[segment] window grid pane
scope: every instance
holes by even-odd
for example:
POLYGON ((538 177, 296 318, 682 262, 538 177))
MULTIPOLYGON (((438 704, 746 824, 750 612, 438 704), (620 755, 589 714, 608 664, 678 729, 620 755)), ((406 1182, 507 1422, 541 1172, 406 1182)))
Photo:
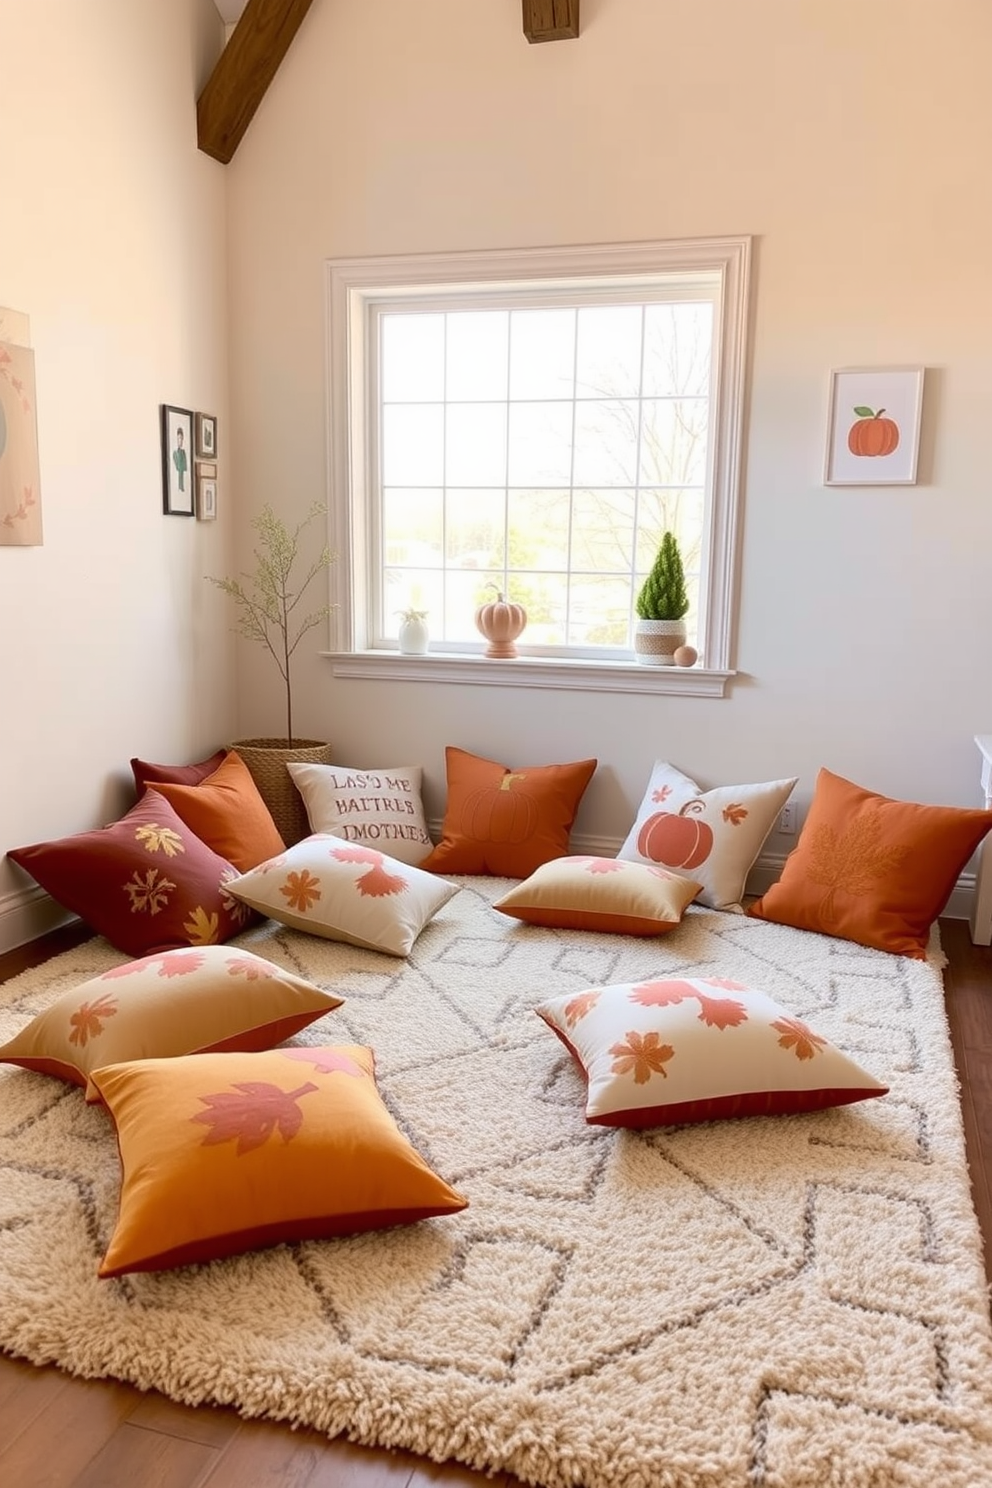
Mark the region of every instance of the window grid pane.
POLYGON ((478 643, 473 612, 497 587, 529 610, 520 650, 593 653, 632 647, 636 597, 667 527, 680 538, 691 605, 686 619, 691 643, 696 637, 708 479, 712 304, 662 303, 381 313, 378 410, 381 530, 379 613, 380 642, 396 637, 400 608, 429 608, 432 641, 457 645, 478 643))

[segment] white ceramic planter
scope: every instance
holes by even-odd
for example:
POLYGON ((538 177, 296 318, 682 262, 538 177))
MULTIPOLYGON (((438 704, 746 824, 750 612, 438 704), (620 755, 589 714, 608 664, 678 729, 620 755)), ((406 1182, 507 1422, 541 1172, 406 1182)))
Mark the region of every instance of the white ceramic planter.
POLYGON ((651 620, 639 619, 635 629, 634 642, 636 659, 641 665, 662 666, 674 666, 674 652, 685 643, 687 634, 685 620, 651 620))
POLYGON ((429 633, 426 621, 420 618, 413 617, 402 620, 399 629, 399 650, 402 655, 425 655, 428 651, 429 633))

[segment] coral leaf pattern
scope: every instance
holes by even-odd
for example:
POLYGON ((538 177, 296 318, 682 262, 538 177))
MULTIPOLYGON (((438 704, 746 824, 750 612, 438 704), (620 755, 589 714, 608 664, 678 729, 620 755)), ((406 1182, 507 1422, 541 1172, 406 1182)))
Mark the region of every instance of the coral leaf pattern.
POLYGON ((702 978, 706 985, 712 986, 723 990, 734 991, 743 991, 747 990, 745 986, 729 978, 713 977, 702 978))
POLYGON ((271 978, 275 973, 275 969, 263 961, 245 957, 228 960, 227 971, 230 976, 243 976, 250 981, 271 978))
POLYGON ((361 896, 382 897, 400 893, 408 887, 408 880, 401 875, 390 874, 383 867, 383 855, 373 849, 358 847, 349 847, 333 851, 332 855, 337 861, 367 863, 371 865, 369 872, 362 875, 356 880, 356 887, 361 896))
POLYGON ((104 994, 92 1002, 84 1002, 70 1017, 71 1031, 69 1035, 69 1042, 84 1048, 88 1040, 95 1039, 103 1032, 104 1022, 118 1012, 117 1005, 113 997, 108 994, 104 994))
POLYGON ((835 895, 840 892, 857 898, 868 891, 876 880, 893 872, 902 866, 910 852, 909 846, 883 846, 880 841, 884 824, 878 809, 859 812, 848 827, 839 833, 827 824, 815 828, 811 839, 807 875, 811 881, 824 887, 826 892, 820 906, 820 914, 833 917, 835 895))
POLYGON ((569 1000, 564 1009, 564 1013, 568 1027, 573 1027, 596 1006, 600 995, 598 989, 581 993, 569 1000))
POLYGON ((169 880, 156 869, 149 869, 143 876, 137 869, 129 881, 123 886, 130 899, 132 912, 147 912, 153 915, 157 914, 167 905, 170 895, 176 888, 176 884, 169 880))
POLYGON ((170 956, 161 958, 161 964, 157 975, 166 978, 176 977, 192 973, 199 969, 204 961, 204 957, 201 953, 194 951, 174 953, 170 956))
POLYGON ((190 916, 183 924, 183 928, 189 937, 191 943, 205 945, 218 943, 220 936, 219 915, 215 912, 209 913, 201 906, 197 906, 192 912, 190 916))
POLYGON ((657 804, 663 803, 672 794, 672 787, 666 784, 652 792, 651 800, 657 804))
POLYGON ((722 998, 710 998, 700 992, 696 992, 700 1006, 699 1020, 707 1026, 722 1029, 739 1026, 747 1021, 748 1015, 745 1006, 734 999, 722 998))
POLYGON ((322 1074, 340 1072, 353 1077, 366 1078, 366 1072, 348 1055, 341 1050, 332 1048, 318 1048, 294 1047, 282 1051, 285 1057, 313 1065, 316 1071, 322 1074))
POLYGON ((669 979, 637 985, 630 993, 630 1000, 644 1006, 665 1006, 679 1004, 688 997, 697 997, 697 990, 691 983, 669 979))
POLYGON ((800 1061, 811 1059, 826 1046, 826 1039, 816 1034, 805 1024, 797 1019, 784 1017, 771 1023, 771 1027, 782 1035, 778 1041, 783 1049, 792 1050, 800 1061))
POLYGON ((149 955, 118 966, 112 967, 102 973, 100 979, 107 980, 128 976, 142 971, 161 959, 160 955, 149 955))
POLYGON ((729 824, 734 826, 738 825, 746 819, 749 813, 747 808, 742 803, 731 803, 723 809, 722 814, 723 820, 729 824))
POLYGON ((652 1031, 642 1035, 632 1030, 626 1034, 627 1042, 614 1044, 609 1051, 614 1056, 613 1073, 621 1076, 633 1073, 635 1083, 644 1084, 656 1073, 667 1079, 667 1072, 663 1065, 675 1055, 671 1045, 661 1044, 658 1032, 652 1031))
POLYGON ((289 1142, 299 1131, 304 1116, 297 1102, 306 1094, 318 1091, 319 1087, 309 1082, 288 1093, 268 1081, 235 1082, 233 1090, 198 1097, 209 1108, 194 1115, 191 1120, 211 1128, 202 1145, 215 1145, 229 1141, 236 1141, 236 1155, 241 1156, 265 1144, 277 1129, 285 1142, 289 1142))
POLYGON ((306 914, 321 897, 320 879, 304 868, 301 872, 291 871, 288 875, 285 883, 280 886, 280 893, 286 897, 289 907, 306 914))
POLYGON ((135 828, 135 837, 149 853, 163 852, 166 857, 174 857, 186 851, 182 838, 171 828, 150 823, 135 828))

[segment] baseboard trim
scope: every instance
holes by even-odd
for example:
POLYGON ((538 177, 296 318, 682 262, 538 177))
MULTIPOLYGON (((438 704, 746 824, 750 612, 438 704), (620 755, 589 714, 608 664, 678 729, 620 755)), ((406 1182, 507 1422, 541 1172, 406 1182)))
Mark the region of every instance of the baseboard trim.
POLYGON ((66 910, 39 887, 34 886, 0 896, 0 953, 13 950, 66 924, 74 922, 78 917, 66 910))

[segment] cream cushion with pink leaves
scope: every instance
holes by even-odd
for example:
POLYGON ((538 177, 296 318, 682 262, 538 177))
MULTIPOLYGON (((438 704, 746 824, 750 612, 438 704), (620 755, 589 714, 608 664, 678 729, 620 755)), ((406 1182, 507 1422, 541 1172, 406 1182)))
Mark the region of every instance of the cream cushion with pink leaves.
POLYGON ((87 1102, 100 1099, 90 1076, 97 1068, 123 1060, 175 1057, 212 1051, 258 1051, 275 1046, 342 1004, 342 998, 259 956, 229 944, 172 949, 115 966, 65 992, 0 1047, 0 1061, 86 1086, 87 1102))
POLYGON ((740 912, 747 876, 799 777, 761 783, 723 786, 702 792, 696 782, 665 761, 656 761, 637 816, 617 856, 621 859, 658 865, 691 878, 702 885, 696 902, 711 908, 740 912))
POLYGON ((407 956, 424 927, 459 889, 458 885, 366 846, 346 843, 337 835, 316 833, 224 886, 232 896, 281 923, 322 937, 397 956, 407 956))
POLYGON ((559 996, 534 1009, 570 1050, 588 1080, 586 1115, 588 1123, 636 1128, 756 1115, 780 1115, 819 1110, 886 1094, 888 1089, 843 1052, 760 989, 747 988, 727 978, 672 978, 607 986, 559 996))

